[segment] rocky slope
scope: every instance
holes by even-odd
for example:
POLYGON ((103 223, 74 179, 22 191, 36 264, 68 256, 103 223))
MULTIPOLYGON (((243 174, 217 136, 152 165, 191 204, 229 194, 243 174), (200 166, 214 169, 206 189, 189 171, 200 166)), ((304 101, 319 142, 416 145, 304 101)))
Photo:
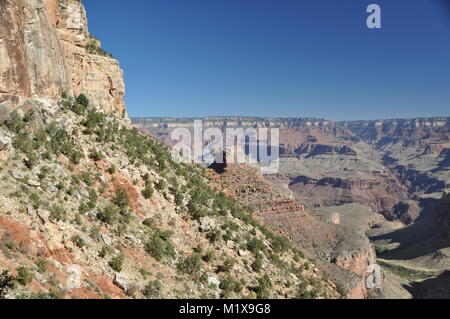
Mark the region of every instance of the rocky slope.
POLYGON ((255 217, 268 228, 290 239, 293 244, 304 251, 306 255, 314 260, 320 272, 325 273, 342 287, 348 298, 366 298, 369 293, 365 283, 369 274, 366 269, 375 262, 375 252, 365 236, 357 233, 351 229, 342 227, 336 223, 324 219, 307 209, 292 197, 269 183, 260 174, 257 168, 246 165, 228 164, 216 174, 212 174, 219 184, 223 184, 228 193, 246 206, 251 207, 255 212, 255 217))
POLYGON ((100 42, 89 33, 85 9, 79 0, 5 0, 0 3, 0 119, 4 119, 6 115, 17 107, 28 107, 38 101, 42 103, 42 99, 58 99, 64 91, 74 96, 84 93, 90 98, 91 105, 122 115, 126 111, 123 100, 124 94, 124 85, 122 72, 117 61, 100 48, 100 42))
POLYGON ((3 208, 0 218, 0 266, 15 277, 15 287, 5 297, 36 298, 100 298, 153 297, 176 298, 258 297, 271 298, 299 297, 304 298, 337 297, 335 285, 315 271, 315 266, 297 249, 291 248, 288 242, 270 232, 253 220, 250 214, 233 200, 227 198, 211 181, 200 167, 180 165, 172 162, 168 148, 149 137, 142 136, 124 120, 109 114, 92 110, 80 111, 75 101, 68 97, 49 109, 39 108, 40 113, 20 116, 15 112, 1 127, 3 144, 0 184, 0 200, 3 208))
POLYGON ((211 178, 203 167, 173 163, 168 147, 150 137, 141 135, 129 122, 123 105, 124 85, 118 63, 100 48, 100 44, 88 33, 85 10, 79 0, 2 0, 0 4, 0 112, 0 288, 0 298, 306 298, 339 298, 343 294, 332 280, 328 279, 298 247, 293 247, 286 238, 276 235, 258 222, 250 210, 226 195, 221 185, 211 178))

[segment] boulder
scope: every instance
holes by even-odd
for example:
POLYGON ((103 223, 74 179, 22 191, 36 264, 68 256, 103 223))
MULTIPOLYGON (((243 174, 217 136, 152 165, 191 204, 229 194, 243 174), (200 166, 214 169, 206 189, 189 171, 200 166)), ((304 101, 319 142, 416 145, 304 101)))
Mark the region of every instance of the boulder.
POLYGON ((50 215, 50 213, 49 212, 41 209, 38 209, 37 211, 37 215, 41 221, 42 223, 43 224, 44 224, 49 221, 48 220, 50 215))
POLYGON ((28 215, 32 215, 34 210, 32 206, 30 205, 28 205, 26 211, 28 215))
POLYGON ((125 239, 126 239, 132 242, 133 245, 138 245, 139 243, 139 241, 134 235, 128 234, 126 236, 125 234, 125 239))
POLYGON ((336 212, 335 212, 330 215, 330 219, 331 223, 338 225, 340 225, 341 221, 340 217, 340 213, 336 212))
POLYGON ((108 185, 109 183, 109 181, 108 177, 106 177, 105 175, 101 175, 96 178, 104 185, 108 185))
POLYGON ((39 181, 33 179, 29 179, 31 180, 28 180, 27 184, 30 186, 34 187, 38 187, 42 185, 41 184, 39 181))
POLYGON ((82 275, 80 267, 76 265, 69 265, 66 270, 69 275, 69 276, 66 281, 66 290, 70 291, 73 289, 77 289, 81 287, 81 275, 82 275))
POLYGON ((113 283, 120 288, 125 292, 129 292, 128 291, 131 286, 131 284, 127 276, 121 273, 116 273, 115 276, 113 283))
POLYGON ((215 229, 217 226, 217 224, 214 219, 213 219, 209 217, 203 217, 199 219, 200 225, 200 231, 205 232, 215 229))
POLYGON ((219 287, 220 283, 220 280, 218 278, 211 276, 212 277, 208 277, 208 285, 214 285, 218 287, 219 287))
POLYGON ((104 244, 108 246, 111 246, 112 244, 112 238, 109 236, 105 234, 101 234, 101 238, 104 244))
POLYGON ((44 284, 46 283, 46 279, 45 278, 41 273, 37 272, 35 272, 34 277, 39 283, 44 284))
POLYGON ((11 173, 13 177, 17 180, 22 180, 27 177, 27 174, 24 172, 20 170, 13 170, 11 173))
POLYGON ((0 139, 0 151, 6 150, 7 149, 11 147, 11 142, 12 144, 11 138, 10 138, 6 136, 1 136, 0 139))
POLYGON ((248 253, 246 251, 239 249, 238 251, 238 255, 241 257, 246 256, 248 253))

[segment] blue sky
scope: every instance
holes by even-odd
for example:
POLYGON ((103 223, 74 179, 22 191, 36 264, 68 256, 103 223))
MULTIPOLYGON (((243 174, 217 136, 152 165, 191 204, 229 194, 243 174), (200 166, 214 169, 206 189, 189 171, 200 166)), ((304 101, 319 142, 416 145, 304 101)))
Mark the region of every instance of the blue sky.
POLYGON ((316 117, 340 120, 443 116, 450 116, 450 10, 443 0, 254 0, 109 0, 83 0, 88 12, 90 31, 101 40, 104 48, 118 58, 125 73, 127 110, 130 116, 162 116, 185 117, 224 115, 287 117, 316 117), (382 11, 382 29, 368 30, 366 7, 372 3, 380 4, 382 11))

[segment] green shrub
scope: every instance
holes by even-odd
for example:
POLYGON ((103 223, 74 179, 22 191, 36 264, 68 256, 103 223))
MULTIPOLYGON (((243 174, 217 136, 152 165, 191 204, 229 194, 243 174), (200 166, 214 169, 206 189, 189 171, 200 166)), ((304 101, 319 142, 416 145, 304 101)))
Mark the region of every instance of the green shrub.
POLYGON ((89 101, 87 97, 83 94, 81 94, 77 97, 76 101, 81 105, 85 107, 85 108, 89 106, 89 101))
POLYGON ((381 245, 374 245, 375 250, 377 255, 380 255, 387 251, 389 249, 385 246, 381 245))
POLYGON ((271 244, 274 251, 274 252, 279 253, 286 252, 289 248, 289 242, 287 238, 278 236, 271 234, 272 235, 268 237, 271 239, 271 244))
POLYGON ((50 219, 56 220, 59 221, 65 221, 66 219, 67 214, 65 210, 60 206, 55 205, 55 206, 52 207, 50 211, 50 219))
POLYGON ((35 153, 34 152, 30 152, 26 154, 28 155, 24 161, 25 166, 29 169, 32 169, 34 167, 38 164, 38 159, 35 153))
POLYGON ((27 123, 33 122, 35 118, 34 111, 32 110, 30 110, 24 115, 23 120, 26 124, 27 123))
POLYGON ((43 153, 41 154, 43 155, 41 155, 44 160, 51 161, 52 159, 51 153, 47 151, 43 153))
POLYGON ((235 280, 230 276, 228 276, 220 280, 221 281, 219 287, 222 291, 222 297, 225 298, 229 298, 232 292, 238 293, 242 292, 243 287, 242 283, 239 282, 235 280))
POLYGON ((32 192, 34 193, 30 193, 29 198, 32 203, 34 208, 37 209, 41 206, 41 200, 40 196, 36 193, 32 192))
POLYGON ((185 198, 182 192, 178 191, 175 194, 175 202, 178 206, 182 206, 184 204, 184 200, 185 198))
POLYGON ((117 220, 118 216, 118 210, 116 206, 112 205, 108 205, 101 211, 97 213, 97 219, 105 223, 110 225, 112 224, 117 220))
POLYGON ((89 210, 89 209, 86 203, 81 203, 78 210, 79 214, 83 215, 87 213, 89 210))
POLYGON ((162 237, 156 234, 153 234, 145 245, 144 250, 149 254, 158 261, 160 261, 165 257, 169 257, 173 258, 176 254, 175 250, 171 243, 169 242, 167 238, 162 237))
POLYGON ((222 225, 222 229, 224 230, 228 230, 228 229, 234 232, 238 231, 239 229, 239 225, 231 221, 227 221, 222 225))
POLYGON ((93 182, 92 172, 84 171, 79 175, 79 179, 84 182, 87 186, 92 186, 93 182))
POLYGON ((341 285, 340 284, 336 284, 336 290, 342 298, 344 298, 348 295, 348 291, 341 285))
POLYGON ((78 103, 74 103, 71 108, 72 111, 78 115, 84 115, 87 107, 82 104, 78 103))
POLYGON ((214 261, 215 257, 215 254, 213 250, 208 250, 206 254, 202 257, 203 261, 207 263, 214 261))
POLYGON ((122 270, 124 259, 122 255, 119 255, 114 257, 110 260, 109 265, 110 267, 117 272, 121 272, 122 270))
POLYGON ((23 120, 16 111, 15 111, 10 114, 10 117, 8 121, 6 121, 6 125, 9 130, 17 134, 18 133, 20 133, 24 128, 25 130, 25 124, 23 120))
POLYGON ((155 280, 148 283, 142 291, 142 293, 146 298, 159 297, 162 288, 162 284, 159 280, 155 280))
POLYGON ((316 287, 311 290, 308 290, 308 285, 305 281, 301 282, 297 290, 296 298, 299 299, 315 299, 318 297, 319 293, 319 292, 316 287))
POLYGON ((120 208, 122 209, 126 208, 131 204, 128 193, 125 188, 120 187, 116 193, 116 194, 112 200, 112 202, 120 208))
POLYGON ((90 134, 94 131, 94 129, 103 127, 106 121, 106 118, 104 114, 92 110, 88 112, 85 122, 83 120, 82 124, 86 129, 85 133, 90 134))
POLYGON ((45 273, 47 269, 48 261, 44 259, 40 258, 39 258, 36 263, 37 268, 39 273, 45 273))
POLYGON ((14 289, 15 287, 15 280, 13 276, 10 276, 8 271, 6 270, 4 270, 0 275, 0 299, 5 299, 5 298, 8 293, 10 289, 14 289))
POLYGON ((95 208, 98 200, 98 195, 96 190, 92 188, 89 191, 89 201, 87 205, 88 208, 91 209, 95 208))
POLYGON ((156 185, 156 188, 160 191, 162 191, 166 189, 167 188, 167 184, 165 180, 161 179, 156 185))
POLYGON ((83 158, 84 158, 84 154, 82 152, 74 150, 75 151, 70 152, 68 158, 69 156, 70 161, 75 165, 78 165, 83 158))
POLYGON ((233 268, 235 264, 235 260, 230 257, 226 257, 222 265, 219 265, 217 271, 220 272, 228 272, 233 268))
POLYGON ((198 254, 195 254, 195 253, 181 261, 177 264, 177 268, 179 272, 190 275, 195 276, 201 271, 201 256, 198 254))
POLYGON ((143 192, 143 195, 145 199, 149 199, 153 196, 154 192, 154 190, 150 183, 147 183, 143 192))
POLYGON ((107 57, 113 58, 113 56, 109 53, 100 47, 98 45, 96 41, 94 40, 87 44, 85 48, 88 53, 91 54, 107 57))
POLYGON ((74 244, 79 248, 81 248, 87 245, 86 244, 86 243, 84 239, 79 235, 74 235, 71 239, 74 244))
POLYGON ((113 251, 112 250, 112 249, 107 246, 103 246, 101 250, 99 252, 99 256, 100 258, 104 258, 113 251))
POLYGON ((18 283, 24 286, 25 286, 31 283, 34 277, 34 275, 28 268, 24 267, 20 267, 16 269, 18 274, 16 278, 15 278, 18 283))
POLYGON ((63 290, 56 289, 52 289, 49 293, 45 292, 33 293, 35 292, 27 293, 22 293, 17 296, 17 299, 26 300, 24 299, 31 300, 37 300, 58 299, 64 299, 65 294, 63 290))
POLYGON ((264 260, 262 255, 260 254, 258 254, 251 266, 252 270, 255 272, 260 272, 262 268, 263 264, 263 260, 264 260))
POLYGON ((221 240, 222 238, 222 233, 220 229, 213 229, 207 233, 206 237, 211 243, 215 243, 221 240))
POLYGON ((266 247, 262 241, 256 237, 253 237, 247 244, 247 249, 255 255, 262 251, 264 251, 266 247))
POLYGON ((142 177, 143 180, 146 184, 150 182, 150 175, 147 171, 147 173, 145 173, 142 177))
POLYGON ((267 274, 265 276, 258 279, 258 284, 257 286, 252 288, 253 291, 257 294, 257 298, 262 299, 269 299, 270 297, 270 289, 272 286, 270 279, 267 274))
POLYGON ((104 155, 99 151, 95 149, 94 149, 90 151, 89 158, 90 158, 94 161, 99 161, 103 159, 104 157, 104 155))
POLYGON ((107 170, 108 173, 112 175, 114 175, 117 171, 117 169, 115 165, 111 165, 107 170))

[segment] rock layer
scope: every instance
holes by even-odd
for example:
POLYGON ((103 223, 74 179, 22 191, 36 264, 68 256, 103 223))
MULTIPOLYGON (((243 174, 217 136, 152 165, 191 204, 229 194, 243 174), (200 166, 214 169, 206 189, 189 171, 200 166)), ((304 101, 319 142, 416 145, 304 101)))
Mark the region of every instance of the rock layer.
POLYGON ((0 3, 0 118, 5 116, 17 107, 23 106, 30 100, 59 98, 64 91, 74 95, 82 93, 86 94, 94 107, 101 108, 108 112, 113 112, 117 114, 125 114, 125 108, 123 100, 125 92, 123 73, 119 66, 118 61, 112 58, 100 49, 100 43, 91 36, 88 30, 85 8, 79 0, 5 0, 0 3))

